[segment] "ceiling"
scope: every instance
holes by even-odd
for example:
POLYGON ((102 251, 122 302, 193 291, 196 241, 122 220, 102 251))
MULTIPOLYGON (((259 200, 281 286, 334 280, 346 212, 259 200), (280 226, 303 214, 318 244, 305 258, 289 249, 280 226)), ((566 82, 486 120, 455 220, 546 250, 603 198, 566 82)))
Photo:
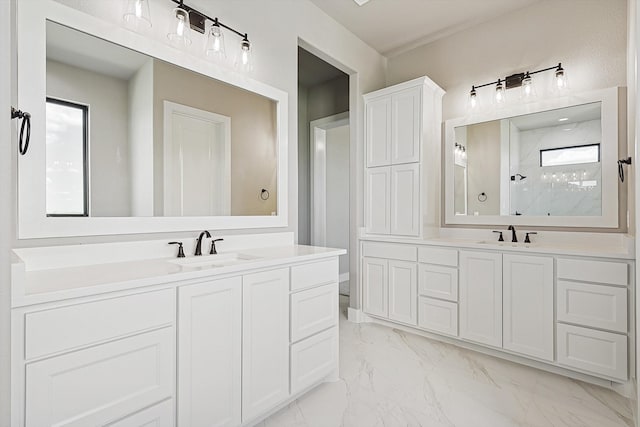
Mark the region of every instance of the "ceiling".
POLYGON ((298 78, 299 84, 306 87, 310 87, 329 81, 341 76, 347 77, 347 75, 338 69, 314 55, 304 49, 299 47, 298 50, 298 78))
POLYGON ((371 0, 360 7, 352 0, 310 0, 321 9, 383 55, 390 56, 492 19, 498 16, 527 6, 542 0, 371 0))

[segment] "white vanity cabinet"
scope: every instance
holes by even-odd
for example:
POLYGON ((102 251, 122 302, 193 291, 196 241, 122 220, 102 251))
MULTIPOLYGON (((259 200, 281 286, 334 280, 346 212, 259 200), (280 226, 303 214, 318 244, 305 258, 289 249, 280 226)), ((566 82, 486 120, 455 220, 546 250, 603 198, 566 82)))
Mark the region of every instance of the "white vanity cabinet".
POLYGON ((491 252, 460 251, 459 318, 460 337, 467 340, 495 347, 502 347, 502 253, 491 252))
POLYGON ((178 425, 186 427, 208 426, 217 427, 240 425, 241 421, 242 351, 242 277, 235 277, 178 287, 178 397, 177 405, 178 425))
POLYGON ((242 416, 243 422, 250 420, 285 400, 289 394, 289 269, 279 269, 243 276, 243 321, 242 360, 242 416))
POLYGON ((439 173, 440 143, 441 102, 444 91, 426 76, 364 95, 365 105, 365 175, 365 229, 366 233, 417 237, 422 235, 422 218, 426 210, 437 210, 434 201, 439 193, 436 177, 439 173))
POLYGON ((508 350, 525 355, 549 361, 554 361, 554 261, 552 257, 503 254, 503 347, 508 350))
POLYGON ((418 252, 418 327, 430 331, 453 336, 458 336, 458 251, 450 249, 419 247, 418 252))

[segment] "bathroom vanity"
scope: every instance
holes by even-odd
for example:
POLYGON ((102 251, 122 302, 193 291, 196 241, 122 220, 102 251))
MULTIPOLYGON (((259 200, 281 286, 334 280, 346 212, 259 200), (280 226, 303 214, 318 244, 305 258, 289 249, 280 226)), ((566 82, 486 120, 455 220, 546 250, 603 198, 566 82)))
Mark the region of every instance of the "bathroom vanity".
MULTIPOLYGON (((338 256, 346 251, 292 245, 292 235, 285 233, 285 238, 274 235, 254 237, 254 245, 270 241, 270 247, 247 247, 214 255, 180 258, 150 258, 121 261, 108 253, 135 253, 136 244, 111 244, 18 250, 13 267, 13 426, 67 425, 172 426, 208 425, 223 426, 252 425, 318 384, 338 379, 338 256), (52 266, 52 257, 67 261, 52 266)), ((157 254, 166 254, 166 242, 155 241, 157 254)), ((153 244, 148 241, 137 249, 149 249, 153 244)), ((233 235, 224 243, 234 246, 233 235)))

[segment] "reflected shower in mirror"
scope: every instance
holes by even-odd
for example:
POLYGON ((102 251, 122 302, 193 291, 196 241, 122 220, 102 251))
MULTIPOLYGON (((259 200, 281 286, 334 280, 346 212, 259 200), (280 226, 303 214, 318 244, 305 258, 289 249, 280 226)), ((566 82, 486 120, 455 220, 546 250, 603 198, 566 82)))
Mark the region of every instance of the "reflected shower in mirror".
POLYGON ((169 216, 254 216, 277 214, 277 103, 270 99, 52 22, 47 22, 46 81, 47 85, 46 194, 47 216, 134 217, 169 216), (261 198, 261 189, 267 189, 271 197, 261 198))
POLYGON ((601 102, 586 104, 498 120, 468 125, 455 128, 454 183, 454 207, 456 215, 591 216, 602 216, 602 180, 601 147, 602 139, 601 102))

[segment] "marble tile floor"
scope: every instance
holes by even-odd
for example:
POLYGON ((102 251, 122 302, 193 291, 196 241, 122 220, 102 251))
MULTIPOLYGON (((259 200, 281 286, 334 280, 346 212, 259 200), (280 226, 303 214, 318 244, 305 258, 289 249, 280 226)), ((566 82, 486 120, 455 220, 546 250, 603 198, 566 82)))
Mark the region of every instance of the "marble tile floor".
POLYGON ((259 424, 259 427, 509 427, 517 426, 532 427, 598 427, 633 426, 632 402, 612 391, 538 370, 379 325, 350 323, 345 318, 347 298, 341 296, 340 343, 340 381, 321 385, 259 424))

